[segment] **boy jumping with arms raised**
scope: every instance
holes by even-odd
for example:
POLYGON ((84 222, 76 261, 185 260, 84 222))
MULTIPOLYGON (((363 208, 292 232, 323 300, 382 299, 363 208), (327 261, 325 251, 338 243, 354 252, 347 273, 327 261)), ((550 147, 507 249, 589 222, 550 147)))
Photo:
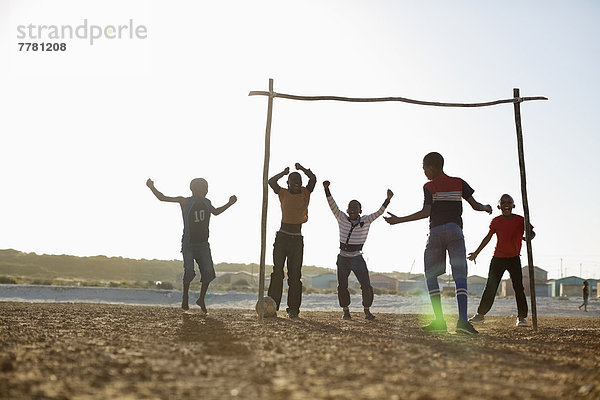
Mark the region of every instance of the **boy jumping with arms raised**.
MULTIPOLYGON (((513 198, 507 194, 502 194, 497 207, 501 210, 501 215, 491 221, 488 233, 476 250, 468 255, 468 259, 475 262, 478 255, 489 242, 495 233, 497 237, 497 243, 494 254, 491 260, 486 284, 477 312, 468 322, 475 324, 484 322, 484 316, 491 308, 495 298, 498 286, 505 271, 509 272, 515 294, 518 312, 516 326, 529 326, 526 319, 528 312, 528 307, 523 286, 520 253, 525 230, 525 223, 523 217, 512 213, 515 206, 513 198)), ((531 229, 531 239, 536 235, 531 229)))
POLYGON ((182 309, 188 310, 189 286, 195 276, 194 265, 195 259, 201 276, 201 291, 196 303, 206 314, 205 297, 209 284, 216 276, 208 240, 209 236, 209 224, 211 214, 218 215, 227 209, 237 201, 236 195, 232 195, 226 204, 218 208, 214 208, 209 200, 205 197, 208 191, 208 182, 202 178, 196 178, 190 182, 191 197, 170 197, 166 196, 156 189, 152 180, 148 179, 146 184, 160 201, 179 203, 182 211, 184 226, 181 251, 183 255, 184 265, 182 305, 182 309))
POLYGON ((343 319, 352 319, 349 311, 350 297, 348 289, 348 280, 350 272, 354 272, 361 286, 363 307, 366 319, 371 320, 376 318, 370 311, 374 296, 372 287, 370 283, 369 273, 364 259, 362 255, 362 249, 367 237, 370 225, 376 218, 383 214, 393 195, 391 190, 387 189, 387 197, 377 212, 366 216, 359 216, 362 211, 360 201, 352 200, 348 203, 347 214, 341 211, 338 207, 330 192, 330 181, 324 181, 323 185, 328 203, 338 222, 340 235, 340 252, 337 259, 338 295, 339 304, 343 309, 343 319))
POLYGON ((482 205, 473 198, 474 190, 462 179, 446 175, 443 170, 444 160, 441 154, 433 152, 426 155, 423 160, 423 169, 426 176, 429 180, 423 187, 424 193, 424 202, 422 210, 410 215, 400 217, 388 212, 389 216, 384 218, 390 225, 423 219, 429 217, 430 221, 430 231, 424 255, 425 276, 435 318, 429 325, 422 328, 426 331, 433 332, 447 332, 447 326, 443 315, 439 285, 437 277, 445 273, 446 265, 446 252, 448 252, 456 289, 459 317, 456 328, 456 333, 473 334, 478 333, 467 320, 467 268, 465 242, 462 230, 462 198, 466 200, 474 210, 492 213, 491 205, 482 205))
POLYGON ((287 314, 289 318, 298 318, 302 294, 301 270, 303 259, 303 237, 301 232, 302 224, 308 220, 308 207, 311 194, 316 184, 316 176, 297 162, 295 168, 304 172, 308 176, 309 181, 306 187, 302 187, 302 178, 298 172, 289 173, 289 167, 285 168, 282 172, 270 178, 268 182, 273 191, 278 195, 281 205, 282 216, 280 228, 276 235, 273 252, 273 261, 274 265, 268 290, 268 294, 276 303, 278 311, 280 304, 283 290, 284 266, 287 258, 288 291, 287 304, 287 314), (288 174, 287 189, 280 187, 276 181, 288 174))

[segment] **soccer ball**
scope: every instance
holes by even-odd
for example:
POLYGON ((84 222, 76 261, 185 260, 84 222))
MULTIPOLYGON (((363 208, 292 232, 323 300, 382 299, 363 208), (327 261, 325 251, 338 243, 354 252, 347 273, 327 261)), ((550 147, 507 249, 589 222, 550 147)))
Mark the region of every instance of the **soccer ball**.
POLYGON ((260 299, 257 303, 255 308, 258 315, 259 314, 260 316, 260 308, 262 304, 263 310, 263 316, 267 318, 277 317, 277 306, 275 302, 271 297, 267 296, 266 295, 261 303, 260 299))

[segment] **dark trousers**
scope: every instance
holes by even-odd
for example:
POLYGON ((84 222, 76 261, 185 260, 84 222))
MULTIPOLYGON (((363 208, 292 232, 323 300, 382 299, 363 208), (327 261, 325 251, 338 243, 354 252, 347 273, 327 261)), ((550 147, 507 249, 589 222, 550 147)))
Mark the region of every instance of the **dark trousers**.
POLYGON ((276 302, 278 310, 281 301, 283 286, 284 270, 284 265, 287 258, 288 293, 287 302, 288 307, 287 311, 298 313, 301 303, 302 291, 301 270, 303 259, 303 237, 300 235, 291 235, 280 232, 277 232, 274 244, 273 255, 273 260, 274 266, 268 290, 268 296, 272 298, 276 302))
POLYGON ((520 256, 508 258, 492 257, 490 264, 487 282, 477 312, 478 314, 485 315, 491 308, 495 298, 500 281, 505 271, 509 272, 515 294, 519 318, 526 318, 528 313, 528 307, 522 280, 522 274, 520 256))
POLYGON ((347 307, 351 303, 350 294, 348 290, 348 279, 351 271, 352 273, 353 271, 361 286, 363 306, 367 308, 372 305, 374 296, 366 263, 362 255, 351 257, 345 257, 338 254, 337 262, 338 296, 339 303, 341 307, 347 307))

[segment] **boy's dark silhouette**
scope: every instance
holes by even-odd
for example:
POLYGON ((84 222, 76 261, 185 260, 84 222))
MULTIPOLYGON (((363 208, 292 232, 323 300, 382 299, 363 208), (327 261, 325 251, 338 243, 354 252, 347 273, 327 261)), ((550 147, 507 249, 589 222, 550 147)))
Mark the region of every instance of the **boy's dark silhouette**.
POLYGON ((435 320, 422 329, 432 332, 447 332, 446 322, 443 315, 441 301, 441 294, 437 277, 445 272, 446 266, 446 252, 448 253, 455 283, 459 315, 456 329, 457 333, 474 334, 478 333, 467 320, 467 269, 465 243, 462 228, 462 198, 466 200, 474 210, 492 212, 491 206, 478 203, 472 196, 474 191, 464 180, 446 175, 443 170, 444 160, 441 154, 433 152, 426 155, 423 160, 423 169, 426 176, 429 180, 424 186, 424 201, 422 210, 407 216, 399 217, 391 213, 385 219, 390 225, 417 220, 429 217, 430 223, 429 236, 424 255, 425 272, 430 298, 435 316, 435 320))
POLYGON ((208 239, 209 235, 209 224, 211 215, 218 215, 227 209, 237 201, 236 195, 232 195, 228 203, 218 208, 214 208, 211 203, 206 197, 208 190, 208 182, 201 178, 191 180, 190 187, 192 197, 172 197, 166 196, 156 189, 152 180, 148 179, 146 184, 160 201, 179 203, 182 211, 184 226, 181 251, 183 255, 184 263, 182 309, 188 310, 189 285, 195 276, 194 265, 194 259, 198 265, 202 283, 200 295, 196 303, 206 313, 205 298, 209 283, 216 277, 208 239))
POLYGON ((583 283, 582 291, 583 299, 583 303, 577 308, 581 309, 583 306, 585 311, 587 312, 587 308, 589 296, 589 283, 586 279, 583 283))
POLYGON ((280 228, 276 235, 273 252, 273 261, 274 265, 268 292, 268 296, 274 299, 278 310, 281 300, 283 287, 284 265, 287 259, 288 290, 287 309, 288 318, 298 318, 302 294, 301 270, 303 258, 303 237, 301 233, 302 224, 308 220, 308 208, 310 197, 316 183, 316 176, 297 162, 295 168, 304 172, 308 176, 309 181, 306 187, 302 187, 302 179, 298 172, 289 173, 289 167, 269 179, 268 183, 272 189, 278 196, 281 204, 282 216, 280 228), (277 181, 288 173, 287 189, 279 186, 277 181))

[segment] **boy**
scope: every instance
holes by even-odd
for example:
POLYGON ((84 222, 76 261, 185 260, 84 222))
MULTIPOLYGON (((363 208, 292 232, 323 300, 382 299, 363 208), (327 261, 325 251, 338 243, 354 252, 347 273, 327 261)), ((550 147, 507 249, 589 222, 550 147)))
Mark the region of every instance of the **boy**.
POLYGON ((388 212, 390 216, 384 218, 390 225, 418 220, 430 217, 430 232, 424 255, 425 275, 435 318, 429 325, 422 328, 427 332, 447 332, 447 327, 443 316, 440 291, 437 277, 445 272, 446 266, 446 252, 448 252, 452 269, 453 278, 455 282, 459 316, 456 328, 456 333, 471 334, 478 333, 467 320, 467 269, 465 243, 462 228, 462 198, 466 199, 474 210, 492 212, 491 205, 482 205, 473 198, 474 190, 462 179, 446 175, 443 170, 444 160, 441 154, 433 152, 426 155, 423 160, 423 170, 430 182, 424 183, 424 202, 422 210, 410 215, 398 217, 388 212))
POLYGON ((589 296, 589 283, 586 279, 583 283, 582 291, 583 297, 583 303, 577 308, 581 309, 581 307, 584 307, 584 311, 587 312, 587 308, 589 296))
POLYGON ((283 270, 286 259, 288 280, 287 314, 289 318, 298 318, 302 293, 301 270, 303 258, 303 237, 301 233, 302 224, 308 220, 308 208, 310 197, 316 183, 316 176, 297 162, 295 168, 304 172, 308 176, 309 181, 306 187, 302 187, 302 178, 298 172, 289 173, 289 167, 285 168, 282 172, 271 177, 268 182, 270 186, 278 196, 281 204, 282 216, 280 228, 276 235, 273 252, 273 261, 274 265, 268 290, 268 296, 275 300, 278 310, 281 301, 284 275, 283 270), (279 187, 277 181, 282 177, 288 174, 287 189, 279 187))
POLYGON ((184 265, 182 305, 182 309, 189 310, 188 300, 190 283, 195 278, 194 261, 196 261, 201 277, 201 291, 196 303, 206 314, 205 297, 209 283, 216 277, 209 244, 208 242, 210 215, 218 215, 226 210, 237 201, 236 195, 232 195, 228 203, 218 208, 214 208, 209 200, 205 197, 208 191, 208 182, 201 178, 191 180, 190 187, 192 197, 169 197, 164 195, 156 189, 152 180, 148 179, 146 184, 160 201, 179 203, 182 211, 184 226, 181 251, 183 255, 184 265))
POLYGON ((366 216, 359 216, 362 211, 360 202, 354 199, 349 202, 346 214, 339 209, 331 194, 329 181, 324 181, 323 185, 328 203, 338 222, 340 235, 340 252, 337 259, 338 295, 339 304, 343 309, 343 319, 352 319, 349 311, 350 297, 348 289, 348 278, 352 270, 361 285, 363 307, 366 319, 372 320, 376 317, 369 311, 373 301, 373 289, 370 283, 369 273, 361 250, 367 238, 370 225, 376 218, 383 214, 393 195, 391 190, 387 189, 387 197, 377 212, 366 216))
MULTIPOLYGON (((484 322, 484 316, 491 308, 497 292, 498 286, 505 271, 509 272, 516 298, 518 313, 516 326, 528 326, 527 319, 528 308, 522 281, 522 274, 520 258, 520 253, 525 228, 524 217, 512 213, 515 206, 513 198, 507 194, 503 194, 497 204, 502 214, 491 221, 488 234, 484 238, 478 248, 473 253, 469 253, 468 259, 475 262, 478 255, 489 242, 495 233, 497 237, 497 244, 490 265, 487 281, 477 312, 469 321, 475 324, 484 322)), ((531 235, 532 239, 535 235, 532 229, 531 235)))

